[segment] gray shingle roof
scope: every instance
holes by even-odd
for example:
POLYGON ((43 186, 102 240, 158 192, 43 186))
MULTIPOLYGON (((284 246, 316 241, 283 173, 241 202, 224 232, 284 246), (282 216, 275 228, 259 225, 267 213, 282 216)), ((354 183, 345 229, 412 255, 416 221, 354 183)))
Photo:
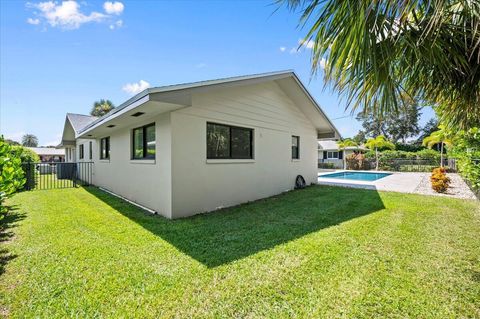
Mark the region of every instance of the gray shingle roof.
POLYGON ((71 113, 67 113, 67 117, 69 120, 75 132, 77 133, 79 132, 89 124, 96 120, 97 118, 98 117, 87 115, 77 114, 71 113))

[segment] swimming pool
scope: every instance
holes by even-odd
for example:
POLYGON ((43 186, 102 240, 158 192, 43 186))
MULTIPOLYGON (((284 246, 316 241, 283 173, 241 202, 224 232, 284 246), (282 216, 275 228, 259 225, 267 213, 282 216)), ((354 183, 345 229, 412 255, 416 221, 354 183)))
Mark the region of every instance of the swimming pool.
POLYGON ((388 173, 382 173, 360 172, 338 172, 340 173, 335 173, 323 175, 319 176, 319 178, 325 178, 346 179, 352 180, 369 181, 374 181, 390 175, 392 174, 388 173))

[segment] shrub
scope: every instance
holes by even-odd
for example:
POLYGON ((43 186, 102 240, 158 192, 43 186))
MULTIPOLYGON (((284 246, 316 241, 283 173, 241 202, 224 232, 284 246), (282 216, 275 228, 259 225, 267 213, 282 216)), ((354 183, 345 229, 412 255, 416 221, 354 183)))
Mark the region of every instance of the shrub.
POLYGON ((467 181, 474 191, 480 194, 480 127, 474 127, 466 131, 460 131, 456 134, 454 146, 452 152, 456 158, 457 167, 459 172, 467 181))
POLYGON ((39 162, 40 160, 38 154, 27 148, 22 146, 12 146, 12 152, 15 152, 22 162, 39 162))
POLYGON ((432 186, 432 189, 439 193, 444 193, 446 192, 448 188, 450 183, 450 179, 446 176, 446 169, 442 167, 438 167, 438 168, 433 169, 432 174, 430 178, 432 186))
POLYGON ((349 155, 345 158, 346 164, 346 168, 350 170, 367 170, 371 169, 370 161, 366 158, 364 154, 358 153, 360 154, 354 154, 354 153, 349 155))
MULTIPOLYGON (((421 171, 430 172, 433 166, 437 166, 440 161, 440 153, 434 150, 424 149, 417 152, 409 152, 398 150, 388 150, 384 151, 379 154, 379 169, 389 171, 421 171)), ((370 151, 365 154, 367 159, 375 159, 375 152, 370 151)))
POLYGON ((4 142, 3 137, 0 137, 0 220, 6 212, 6 209, 4 205, 4 200, 9 196, 14 193, 18 190, 22 188, 25 182, 24 173, 21 166, 21 159, 17 151, 12 150, 12 146, 4 142))
POLYGON ((318 163, 318 168, 325 169, 333 169, 335 168, 335 164, 333 163, 325 162, 327 163, 318 163))

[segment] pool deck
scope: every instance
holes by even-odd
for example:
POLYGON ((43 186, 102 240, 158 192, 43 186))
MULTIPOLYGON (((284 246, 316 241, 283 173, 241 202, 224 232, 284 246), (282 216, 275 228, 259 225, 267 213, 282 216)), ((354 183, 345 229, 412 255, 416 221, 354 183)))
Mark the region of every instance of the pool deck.
MULTIPOLYGON (((461 198, 474 199, 476 198, 473 193, 458 175, 459 174, 449 174, 453 181, 450 190, 447 194, 439 194, 432 191, 429 186, 429 181, 430 173, 400 172, 396 172, 378 171, 378 173, 389 173, 390 175, 374 181, 365 181, 320 177, 324 175, 340 172, 344 172, 344 170, 319 170, 318 177, 318 185, 326 185, 376 190, 381 191, 389 191, 405 193, 413 193, 431 195, 447 196, 461 198)), ((356 171, 359 172, 372 173, 372 171, 356 171)))

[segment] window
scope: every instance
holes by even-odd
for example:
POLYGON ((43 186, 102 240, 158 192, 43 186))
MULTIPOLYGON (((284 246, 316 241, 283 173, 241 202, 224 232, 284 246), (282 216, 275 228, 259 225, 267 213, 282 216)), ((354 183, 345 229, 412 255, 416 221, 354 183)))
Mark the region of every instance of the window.
POLYGON ((134 129, 132 132, 132 159, 155 159, 156 149, 155 123, 138 128, 134 129))
POLYGON ((79 147, 79 159, 83 159, 84 157, 84 144, 81 144, 79 147))
POLYGON ((253 129, 238 127, 212 123, 207 123, 207 159, 253 159, 253 129))
POLYGON ((339 153, 336 151, 328 151, 327 154, 327 159, 338 159, 339 157, 339 153))
POLYGON ((110 139, 109 137, 105 137, 100 140, 100 159, 110 159, 110 139))
POLYGON ((93 156, 92 151, 93 153, 92 148, 92 143, 90 140, 89 145, 89 159, 92 160, 93 156))
POLYGON ((299 148, 300 150, 300 137, 298 136, 292 136, 292 159, 299 159, 300 157, 299 148))

